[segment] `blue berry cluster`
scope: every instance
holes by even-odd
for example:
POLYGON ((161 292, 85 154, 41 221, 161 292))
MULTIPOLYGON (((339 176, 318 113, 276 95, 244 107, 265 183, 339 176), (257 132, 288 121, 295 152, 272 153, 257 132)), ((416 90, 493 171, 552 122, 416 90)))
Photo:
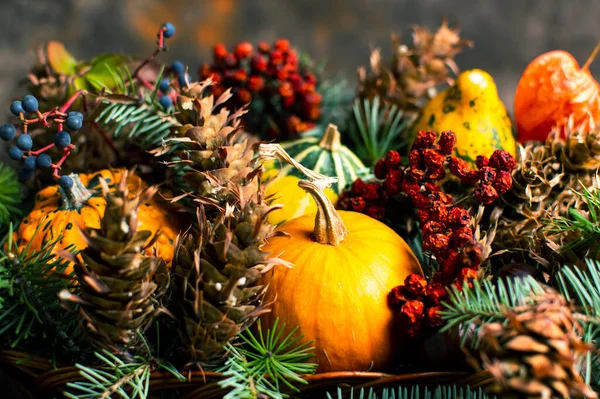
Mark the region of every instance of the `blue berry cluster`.
POLYGON ((160 90, 163 94, 159 100, 160 105, 166 110, 168 110, 173 104, 172 98, 167 94, 169 94, 171 90, 170 82, 168 79, 164 79, 160 81, 159 88, 160 90))
POLYGON ((190 77, 188 73, 186 73, 186 67, 184 63, 180 61, 176 61, 172 63, 171 68, 173 72, 177 75, 178 82, 180 87, 185 87, 187 86, 187 82, 191 81, 190 77))
MULTIPOLYGON (((8 142, 16 139, 15 145, 8 148, 8 154, 11 159, 21 162, 22 165, 18 172, 18 179, 23 182, 28 181, 34 178, 36 169, 50 168, 54 164, 51 156, 45 153, 37 152, 32 151, 34 143, 33 137, 25 131, 19 134, 15 126, 11 123, 6 123, 0 126, 0 139, 8 142)), ((10 106, 10 113, 24 120, 24 114, 29 113, 39 113, 39 103, 35 96, 31 95, 27 95, 20 101, 14 101, 10 106)), ((83 124, 83 114, 79 112, 69 112, 64 121, 66 128, 72 131, 81 129, 83 124)), ((68 132, 62 130, 55 134, 54 145, 60 149, 67 148, 71 143, 71 138, 68 132)), ((73 185, 72 179, 67 176, 64 176, 59 179, 59 183, 62 187, 69 188, 73 185)))

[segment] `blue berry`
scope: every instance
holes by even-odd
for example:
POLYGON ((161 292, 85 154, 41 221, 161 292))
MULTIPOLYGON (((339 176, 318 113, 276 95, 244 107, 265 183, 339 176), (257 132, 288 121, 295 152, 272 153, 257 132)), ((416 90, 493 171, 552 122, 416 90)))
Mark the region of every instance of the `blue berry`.
POLYGON ((162 28, 164 32, 164 34, 163 34, 165 38, 169 38, 173 36, 175 34, 176 30, 175 26, 171 23, 167 22, 162 25, 162 28))
POLYGON ((73 181, 71 177, 67 176, 61 176, 59 179, 59 185, 64 189, 69 189, 73 187, 73 181))
POLYGON ((19 116, 20 113, 24 113, 25 112, 22 105, 21 101, 15 101, 11 103, 10 107, 10 111, 13 115, 18 116, 19 116))
POLYGON ((170 83, 170 81, 166 79, 162 79, 164 80, 161 80, 159 87, 162 92, 166 94, 170 92, 171 88, 170 83))
POLYGON ((178 81, 180 86, 183 87, 187 87, 187 82, 191 82, 191 80, 189 74, 180 74, 178 77, 178 81), (187 80, 186 78, 187 76, 187 80))
POLYGON ((27 112, 33 113, 37 111, 39 106, 38 100, 32 95, 26 95, 22 100, 22 105, 23 109, 27 112))
POLYGON ((71 138, 69 134, 65 131, 59 131, 55 136, 54 143, 58 148, 62 149, 69 146, 71 143, 71 138))
POLYGON ((36 157, 32 155, 31 155, 26 158, 25 158, 23 166, 26 169, 34 170, 36 167, 36 157))
POLYGON ((77 118, 83 120, 84 117, 82 113, 77 111, 72 111, 67 114, 67 118, 77 118))
POLYGON ((24 168, 19 169, 18 174, 18 180, 22 182, 26 182, 27 181, 32 180, 35 175, 35 171, 32 169, 28 169, 24 167, 24 168))
POLYGON ((8 150, 8 154, 11 159, 16 160, 21 160, 23 154, 22 150, 17 147, 12 147, 8 150))
POLYGON ((83 123, 83 119, 81 118, 70 116, 72 117, 68 117, 66 121, 66 125, 69 129, 73 130, 77 130, 81 129, 83 123))
POLYGON ((52 158, 47 154, 39 154, 37 158, 36 163, 39 168, 48 168, 51 166, 52 162, 52 158))
POLYGON ((180 75, 184 73, 186 68, 184 64, 180 61, 176 61, 172 63, 171 67, 175 74, 180 75))
POLYGON ((33 146, 33 141, 30 135, 28 134, 21 134, 17 139, 16 143, 18 148, 24 151, 26 151, 30 150, 33 146))
POLYGON ((3 141, 8 141, 12 140, 15 136, 16 134, 16 130, 15 128, 12 124, 6 123, 0 126, 0 139, 5 140, 3 141))
POLYGON ((172 99, 168 96, 167 95, 163 95, 159 100, 159 102, 164 109, 166 110, 170 108, 173 104, 173 103, 172 99))

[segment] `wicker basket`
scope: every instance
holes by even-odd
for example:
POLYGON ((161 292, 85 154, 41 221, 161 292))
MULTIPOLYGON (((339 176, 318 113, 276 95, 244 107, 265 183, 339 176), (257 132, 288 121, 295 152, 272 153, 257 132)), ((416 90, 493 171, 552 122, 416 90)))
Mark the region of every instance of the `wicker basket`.
MULTIPOLYGON (((485 386, 491 382, 490 376, 486 373, 452 372, 426 372, 395 375, 375 372, 360 372, 331 372, 304 376, 308 384, 297 387, 301 390, 300 396, 315 398, 324 397, 326 392, 332 393, 340 387, 344 390, 365 388, 372 389, 376 392, 381 392, 384 388, 405 385, 419 384, 432 386, 442 384, 468 385, 473 388, 485 386)), ((24 382, 25 386, 30 388, 33 397, 42 398, 53 398, 64 388, 67 383, 79 380, 80 376, 76 367, 71 366, 67 367, 53 368, 51 363, 48 359, 34 358, 30 355, 22 352, 10 350, 0 350, 0 363, 12 375, 24 382)), ((159 394, 162 390, 177 389, 181 394, 181 399, 190 399, 201 398, 206 399, 221 398, 228 392, 219 386, 218 382, 225 377, 221 373, 195 371, 187 373, 188 381, 182 382, 167 372, 153 372, 150 381, 150 390, 152 394, 159 394)))

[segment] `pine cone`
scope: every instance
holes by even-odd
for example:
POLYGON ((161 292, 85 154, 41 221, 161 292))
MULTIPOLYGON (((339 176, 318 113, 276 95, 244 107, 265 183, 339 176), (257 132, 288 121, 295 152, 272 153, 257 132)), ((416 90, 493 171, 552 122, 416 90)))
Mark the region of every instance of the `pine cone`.
POLYGON ((264 200, 260 180, 260 169, 254 168, 254 153, 247 143, 238 138, 239 117, 246 111, 241 110, 232 115, 222 106, 216 111, 216 106, 224 104, 230 95, 226 92, 216 102, 212 96, 203 97, 203 92, 211 82, 193 83, 180 101, 183 117, 196 122, 187 124, 177 131, 176 143, 184 143, 187 148, 176 151, 174 165, 188 165, 190 170, 185 176, 190 189, 188 195, 198 207, 198 219, 195 229, 180 237, 176 246, 173 263, 174 273, 172 288, 172 309, 182 324, 180 331, 185 348, 193 362, 204 364, 219 360, 224 353, 224 345, 236 337, 239 332, 250 326, 263 310, 261 301, 265 288, 258 283, 263 271, 275 264, 285 263, 259 250, 274 230, 274 226, 268 223, 266 216, 271 209, 264 200))
POLYGON ((417 26, 413 27, 413 48, 402 44, 397 36, 392 37, 394 52, 389 67, 383 63, 380 50, 376 48, 371 54, 369 72, 363 66, 358 70, 359 80, 358 97, 372 99, 377 96, 381 97, 386 104, 394 104, 409 114, 418 112, 435 93, 435 89, 442 83, 452 83, 451 72, 458 75, 458 68, 453 59, 465 46, 471 46, 472 42, 461 39, 457 28, 450 29, 445 18, 437 31, 433 33, 424 27, 417 26))
POLYGON ((260 314, 265 311, 261 303, 266 287, 258 283, 264 271, 278 260, 269 258, 268 254, 259 249, 264 243, 265 238, 271 234, 272 227, 264 223, 261 210, 250 204, 246 207, 237 211, 230 208, 216 221, 209 223, 200 211, 198 224, 203 230, 182 235, 175 249, 173 285, 173 310, 181 324, 179 329, 183 342, 193 362, 208 364, 219 361, 224 354, 224 346, 255 321, 260 314))
POLYGON ((587 125, 578 126, 574 126, 574 119, 570 117, 565 127, 561 128, 557 127, 552 130, 548 136, 546 143, 551 149, 556 158, 562 163, 566 171, 572 173, 576 173, 580 171, 596 171, 600 166, 600 128, 594 128, 588 132, 587 125))
POLYGON ((157 301, 164 292, 168 272, 163 261, 156 257, 143 256, 144 245, 151 233, 147 231, 138 231, 137 209, 139 205, 148 201, 156 191, 156 188, 148 188, 136 198, 129 198, 127 186, 127 176, 125 175, 117 188, 111 193, 106 182, 102 180, 103 192, 107 202, 106 210, 99 229, 88 229, 83 232, 89 246, 81 252, 82 262, 76 264, 74 268, 80 291, 78 299, 66 293, 63 298, 80 304, 79 310, 91 342, 97 349, 106 349, 117 355, 128 358, 139 352, 140 333, 151 323, 160 306, 157 301))
POLYGON ((482 330, 482 337, 487 346, 481 354, 485 367, 495 379, 493 390, 507 398, 588 398, 597 398, 596 394, 584 382, 576 366, 577 357, 585 353, 589 348, 578 336, 581 332, 581 328, 575 320, 566 300, 561 295, 549 289, 546 293, 533 298, 528 305, 506 312, 508 324, 496 323, 485 325, 482 330))
POLYGON ((552 154, 549 147, 539 144, 531 144, 524 147, 520 146, 517 156, 517 165, 512 175, 513 179, 512 187, 506 194, 502 195, 491 217, 492 221, 498 221, 496 241, 502 249, 511 248, 518 248, 526 250, 540 247, 542 223, 542 218, 552 217, 552 203, 556 195, 554 189, 562 187, 564 175, 560 164, 552 154))

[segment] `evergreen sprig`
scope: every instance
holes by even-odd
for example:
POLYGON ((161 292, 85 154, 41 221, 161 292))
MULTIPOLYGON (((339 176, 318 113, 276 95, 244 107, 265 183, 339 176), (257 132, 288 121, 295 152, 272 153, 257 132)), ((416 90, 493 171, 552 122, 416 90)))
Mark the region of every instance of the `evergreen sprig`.
POLYGON ((0 228, 2 228, 12 219, 21 216, 21 210, 18 206, 21 202, 21 187, 14 170, 7 166, 0 163, 0 228))
POLYGON ((105 349, 94 353, 95 357, 100 361, 100 365, 93 367, 80 364, 76 365, 83 380, 67 383, 67 391, 63 394, 70 399, 107 399, 115 397, 123 399, 148 399, 151 373, 155 370, 161 369, 171 373, 180 381, 186 381, 185 377, 172 365, 153 358, 147 342, 140 333, 142 340, 146 346, 147 356, 135 356, 132 360, 125 361, 105 349))
POLYGON ((439 386, 434 389, 426 387, 422 388, 417 385, 412 387, 400 386, 393 388, 384 388, 379 396, 372 388, 367 391, 363 388, 357 391, 352 388, 346 395, 340 387, 333 396, 327 392, 327 399, 459 399, 492 399, 496 396, 490 396, 485 393, 482 388, 476 390, 472 390, 467 387, 445 386, 439 386))
POLYGON ((300 374, 309 374, 314 372, 317 365, 308 361, 314 356, 312 342, 299 343, 303 336, 297 334, 297 326, 288 334, 284 336, 286 324, 280 325, 277 318, 272 327, 264 333, 259 319, 257 323, 257 335, 248 329, 239 335, 243 343, 240 347, 229 344, 228 348, 230 356, 225 366, 221 371, 230 378, 220 382, 220 386, 233 389, 225 398, 255 398, 257 392, 272 398, 282 398, 281 390, 284 386, 294 391, 298 391, 294 384, 307 384, 300 374))
POLYGON ((586 204, 587 212, 584 213, 573 208, 569 208, 567 216, 561 216, 550 219, 544 219, 545 229, 548 233, 563 235, 570 233, 576 234, 575 239, 571 239, 557 250, 562 253, 584 249, 588 251, 592 250, 594 253, 587 254, 587 256, 597 257, 599 249, 597 243, 600 239, 600 189, 589 190, 582 184, 581 192, 577 191, 572 191, 586 204))
MULTIPOLYGON (((55 351, 61 348, 73 353, 79 352, 76 341, 78 325, 75 316, 61 307, 58 295, 60 291, 69 287, 69 280, 55 277, 54 273, 63 273, 67 267, 67 261, 55 255, 53 251, 57 242, 61 240, 61 236, 46 244, 39 250, 32 250, 29 244, 20 250, 13 239, 13 229, 11 224, 7 235, 1 246, 0 253, 0 337, 8 341, 11 348, 17 348, 27 343, 29 351, 33 350, 29 342, 34 337, 46 339, 41 343, 43 350, 55 351), (56 341, 49 346, 47 339, 56 341)), ((41 221, 34 234, 38 234, 41 227, 45 222, 41 221)))
POLYGON ((506 310, 525 305, 529 296, 544 293, 544 286, 531 276, 522 279, 500 280, 493 282, 489 280, 474 280, 472 288, 465 284, 461 290, 454 286, 449 293, 449 300, 445 305, 445 309, 441 313, 442 318, 447 322, 442 331, 457 327, 460 333, 462 346, 466 344, 469 339, 473 347, 478 347, 480 343, 479 332, 482 325, 494 322, 501 322, 506 320, 505 314, 506 310))
POLYGON ((389 150, 394 149, 402 151, 402 145, 405 140, 401 140, 403 133, 407 132, 411 119, 406 117, 401 109, 394 105, 390 105, 381 106, 379 97, 375 97, 372 102, 366 98, 361 102, 359 99, 355 100, 353 111, 353 120, 350 124, 349 131, 349 137, 352 142, 352 149, 361 160, 367 165, 373 165, 380 159, 386 155, 389 150))

